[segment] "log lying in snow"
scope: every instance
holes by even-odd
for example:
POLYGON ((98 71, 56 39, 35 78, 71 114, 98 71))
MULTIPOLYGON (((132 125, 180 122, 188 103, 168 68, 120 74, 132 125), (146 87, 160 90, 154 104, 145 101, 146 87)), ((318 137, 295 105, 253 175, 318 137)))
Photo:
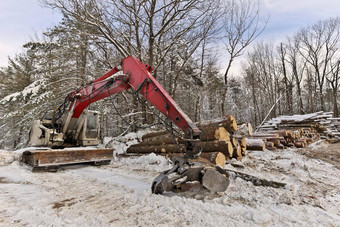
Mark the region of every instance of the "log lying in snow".
POLYGON ((264 179, 259 178, 248 174, 232 170, 228 169, 226 169, 224 170, 230 173, 230 172, 235 174, 235 176, 240 178, 246 181, 250 181, 252 183, 256 186, 261 186, 272 187, 276 188, 285 187, 286 183, 271 181, 264 179))
POLYGON ((204 158, 208 160, 214 164, 215 164, 223 168, 224 168, 226 160, 226 156, 223 153, 219 152, 212 152, 210 153, 201 153, 200 157, 204 158))
POLYGON ((237 145, 237 146, 233 148, 233 153, 232 157, 238 160, 242 159, 242 150, 240 145, 237 145))
POLYGON ((256 139, 246 138, 246 146, 247 150, 255 150, 264 151, 265 149, 265 144, 262 139, 256 139))

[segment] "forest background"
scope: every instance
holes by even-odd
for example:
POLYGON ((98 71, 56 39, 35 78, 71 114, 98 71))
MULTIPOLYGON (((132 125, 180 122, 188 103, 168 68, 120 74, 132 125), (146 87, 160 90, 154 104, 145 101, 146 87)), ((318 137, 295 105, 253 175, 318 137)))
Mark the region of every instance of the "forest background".
MULTIPOLYGON (((68 0, 44 0, 44 6, 58 9, 64 16, 59 24, 48 29, 38 38, 24 44, 24 51, 9 59, 8 65, 0 68, 0 148, 15 149, 26 146, 31 122, 51 114, 48 110, 53 110, 64 101, 67 94, 87 84, 120 63, 121 59, 128 55, 133 55, 142 61, 154 67, 153 75, 163 86, 193 121, 198 121, 216 118, 229 114, 234 115, 238 122, 250 122, 255 126, 260 124, 274 103, 278 102, 270 116, 300 114, 318 111, 332 111, 335 117, 339 116, 338 104, 340 60, 339 55, 340 17, 330 18, 300 29, 280 43, 257 40, 258 36, 264 31, 270 18, 261 11, 260 2, 248 0, 182 0, 170 1, 142 0, 90 0, 86 1, 68 0), (221 69, 218 63, 220 51, 226 52, 225 68, 221 69), (235 70, 235 62, 242 57, 242 65, 235 70)), ((122 93, 112 99, 107 99, 93 104, 88 108, 102 112, 102 137, 112 136, 150 126, 161 127, 153 114, 156 110, 151 106, 138 103, 136 98, 127 93, 122 93), (113 101, 119 112, 114 109, 113 101)))

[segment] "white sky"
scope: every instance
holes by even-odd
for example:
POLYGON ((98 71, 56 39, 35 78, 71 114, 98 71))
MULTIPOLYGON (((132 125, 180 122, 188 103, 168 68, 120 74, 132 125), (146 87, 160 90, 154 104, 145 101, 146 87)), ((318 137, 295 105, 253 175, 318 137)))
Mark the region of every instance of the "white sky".
MULTIPOLYGON (((61 19, 61 15, 56 11, 41 7, 38 0, 0 0, 0 67, 7 64, 8 55, 12 57, 22 49, 22 45, 31 40, 36 34, 39 35, 48 28, 58 24, 61 19)), ((313 24, 317 21, 331 17, 340 16, 340 0, 261 0, 262 4, 262 11, 263 15, 271 15, 266 29, 259 39, 279 41, 292 34, 300 28, 313 24)), ((227 55, 221 60, 224 62, 228 61, 227 55)), ((241 61, 237 61, 235 67, 241 61)), ((224 67, 223 62, 220 67, 224 67)))
POLYGON ((38 36, 48 28, 58 24, 62 17, 58 12, 46 8, 42 8, 37 0, 0 0, 0 67, 7 65, 8 56, 13 57, 23 49, 22 46, 27 42, 31 41, 32 37, 38 36))

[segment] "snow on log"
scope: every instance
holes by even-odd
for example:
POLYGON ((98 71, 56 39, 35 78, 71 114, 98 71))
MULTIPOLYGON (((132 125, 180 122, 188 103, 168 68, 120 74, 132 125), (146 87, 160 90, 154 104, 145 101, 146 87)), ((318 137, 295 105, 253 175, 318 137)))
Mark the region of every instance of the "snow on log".
POLYGON ((262 139, 258 139, 246 138, 246 149, 249 150, 255 150, 264 151, 265 149, 265 144, 262 139))

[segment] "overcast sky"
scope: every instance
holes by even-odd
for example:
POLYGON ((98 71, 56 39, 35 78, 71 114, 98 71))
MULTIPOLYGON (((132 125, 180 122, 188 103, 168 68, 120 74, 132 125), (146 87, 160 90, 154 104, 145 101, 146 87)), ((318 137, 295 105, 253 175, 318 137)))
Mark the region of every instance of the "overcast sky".
MULTIPOLYGON (((20 53, 23 44, 31 40, 36 34, 39 35, 48 28, 58 24, 61 19, 61 15, 56 11, 41 7, 38 0, 0 0, 0 66, 5 66, 7 63, 8 56, 13 57, 16 53, 20 53)), ((300 28, 313 24, 317 21, 331 17, 340 16, 340 0, 261 0, 262 4, 262 11, 263 15, 269 15, 270 17, 267 27, 260 39, 279 41, 292 34, 300 28)))

